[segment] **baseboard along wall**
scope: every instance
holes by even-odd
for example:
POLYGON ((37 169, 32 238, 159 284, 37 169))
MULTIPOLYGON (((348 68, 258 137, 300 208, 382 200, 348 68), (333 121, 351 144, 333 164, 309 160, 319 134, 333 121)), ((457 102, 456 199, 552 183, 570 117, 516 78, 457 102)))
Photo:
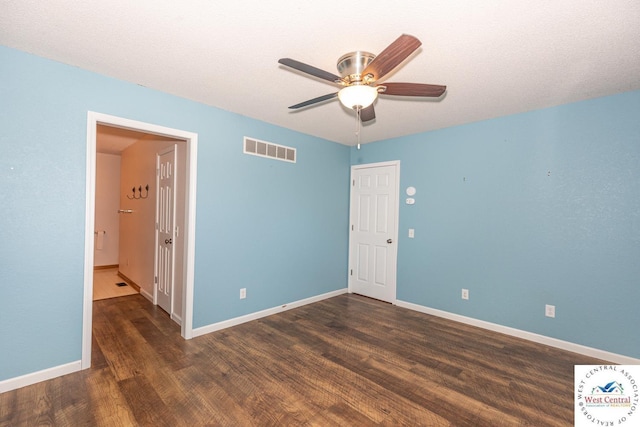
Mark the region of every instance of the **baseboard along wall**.
POLYGON ((113 265, 110 265, 94 266, 94 270, 98 270, 113 269, 117 268, 120 266, 117 264, 113 265))
POLYGON ((138 292, 141 293, 141 287, 135 282, 119 271, 118 270, 117 275, 121 278, 130 286, 138 292))
MULTIPOLYGON (((640 365, 640 359, 630 357, 561 340, 484 321, 396 299, 396 306, 408 309, 497 332, 545 345, 611 362, 615 364, 630 365, 640 365)), ((193 329, 193 337, 196 337, 282 312, 347 293, 349 291, 345 288, 260 311, 202 327, 193 329)), ((9 391, 81 370, 81 361, 77 361, 18 377, 0 381, 0 393, 9 391)), ((153 297, 143 290, 141 294, 151 301, 153 297)), ((178 319, 180 324, 182 319, 178 319)))
POLYGON ((501 333, 545 345, 603 360, 609 361, 615 364, 628 365, 635 365, 640 364, 640 359, 635 358, 589 347, 582 345, 525 331, 468 317, 408 302, 397 300, 395 305, 405 308, 454 321, 501 333))

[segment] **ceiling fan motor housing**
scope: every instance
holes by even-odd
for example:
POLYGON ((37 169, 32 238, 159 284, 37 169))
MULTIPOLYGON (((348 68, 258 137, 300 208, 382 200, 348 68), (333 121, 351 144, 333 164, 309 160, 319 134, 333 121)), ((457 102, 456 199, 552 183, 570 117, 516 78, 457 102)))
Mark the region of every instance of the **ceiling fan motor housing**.
POLYGON ((362 73, 364 69, 368 66, 375 57, 375 55, 371 53, 362 51, 355 51, 344 55, 339 58, 337 64, 337 68, 340 74, 343 78, 348 79, 350 83, 357 82, 361 82, 363 78, 362 73))

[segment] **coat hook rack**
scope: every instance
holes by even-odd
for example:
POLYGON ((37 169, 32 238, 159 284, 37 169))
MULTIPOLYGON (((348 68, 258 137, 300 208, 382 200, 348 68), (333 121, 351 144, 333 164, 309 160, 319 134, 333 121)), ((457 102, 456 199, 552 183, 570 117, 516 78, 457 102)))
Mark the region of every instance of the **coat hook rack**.
POLYGON ((141 185, 136 189, 134 186, 132 189, 132 196, 127 195, 127 198, 132 200, 135 199, 145 199, 148 197, 149 191, 149 186, 148 184, 143 188, 146 192, 144 196, 142 194, 143 189, 141 185), (137 190, 138 194, 136 192, 137 190))

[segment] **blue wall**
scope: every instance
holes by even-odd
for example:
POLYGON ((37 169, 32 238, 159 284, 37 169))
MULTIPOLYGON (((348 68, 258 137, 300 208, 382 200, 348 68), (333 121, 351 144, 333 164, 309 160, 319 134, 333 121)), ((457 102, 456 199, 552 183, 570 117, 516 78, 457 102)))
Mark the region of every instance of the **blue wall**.
POLYGON ((401 201, 407 186, 417 187, 416 205, 400 205, 397 298, 401 300, 629 356, 640 358, 640 341, 636 327, 640 321, 640 91, 613 96, 364 145, 360 151, 352 149, 352 164, 401 160, 401 201), (556 319, 544 317, 544 304, 556 305, 556 319), (462 287, 470 290, 470 299, 464 302, 460 296, 462 287), (415 239, 407 238, 408 228, 415 228, 415 239))
POLYGON ((81 349, 84 246, 86 117, 89 110, 192 132, 199 134, 195 277, 194 327, 199 327, 345 287, 347 283, 349 165, 401 159, 401 187, 416 186, 416 205, 401 205, 398 280, 398 299, 638 358, 640 347, 634 327, 640 323, 640 216, 640 91, 365 145, 360 151, 152 90, 9 49, 0 46, 0 213, 4 219, 0 242, 0 381, 79 360, 81 349), (241 154, 244 135, 298 148, 298 163, 290 164, 241 154), (544 304, 557 305, 556 319, 544 318, 544 304), (470 301, 460 300, 460 288, 470 289, 470 301), (247 287, 248 299, 238 299, 239 288, 247 287), (406 238, 408 227, 416 229, 416 239, 406 238))
POLYGON ((0 214, 3 219, 0 247, 0 348, 0 381, 79 360, 81 355, 85 203, 86 126, 88 110, 198 133, 199 137, 196 237, 194 328, 347 287, 349 148, 166 94, 71 67, 0 46, 0 214), (242 154, 242 141, 244 135, 297 148, 297 164, 293 164, 242 154), (239 288, 247 287, 248 299, 239 301, 239 288))

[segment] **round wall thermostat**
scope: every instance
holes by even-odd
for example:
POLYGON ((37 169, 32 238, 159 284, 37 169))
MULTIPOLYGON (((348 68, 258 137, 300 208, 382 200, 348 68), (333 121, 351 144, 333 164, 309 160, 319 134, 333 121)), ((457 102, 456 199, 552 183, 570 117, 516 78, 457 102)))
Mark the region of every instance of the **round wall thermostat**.
POLYGON ((406 188, 406 193, 408 196, 412 196, 416 194, 416 188, 411 186, 406 188))

